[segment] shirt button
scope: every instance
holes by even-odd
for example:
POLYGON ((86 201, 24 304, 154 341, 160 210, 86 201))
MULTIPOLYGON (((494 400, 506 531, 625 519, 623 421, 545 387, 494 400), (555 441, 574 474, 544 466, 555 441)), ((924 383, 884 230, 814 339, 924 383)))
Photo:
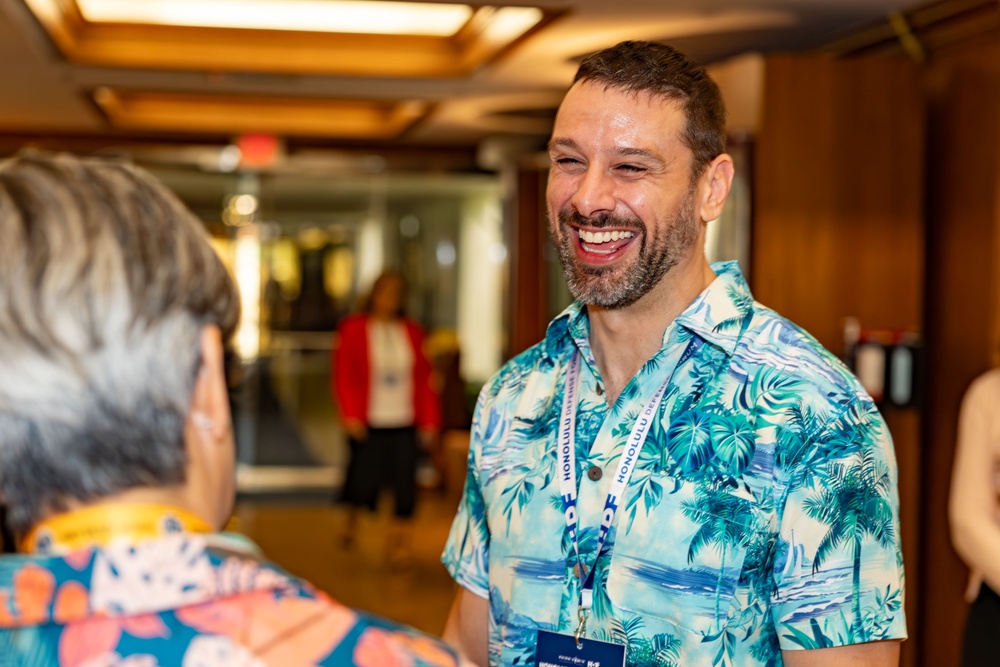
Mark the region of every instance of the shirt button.
POLYGON ((588 469, 587 474, 590 480, 595 482, 601 479, 603 473, 602 469, 598 466, 594 465, 588 469))

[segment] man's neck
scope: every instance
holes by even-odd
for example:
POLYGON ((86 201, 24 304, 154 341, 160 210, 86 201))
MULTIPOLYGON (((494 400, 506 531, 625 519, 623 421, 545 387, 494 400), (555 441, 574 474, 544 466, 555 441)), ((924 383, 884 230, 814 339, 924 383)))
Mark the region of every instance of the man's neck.
POLYGON ((689 262, 675 265, 652 290, 630 306, 618 309, 610 309, 588 306, 588 315, 590 323, 590 344, 604 384, 604 390, 608 405, 612 405, 628 383, 649 359, 660 350, 665 330, 716 277, 701 254, 689 262))

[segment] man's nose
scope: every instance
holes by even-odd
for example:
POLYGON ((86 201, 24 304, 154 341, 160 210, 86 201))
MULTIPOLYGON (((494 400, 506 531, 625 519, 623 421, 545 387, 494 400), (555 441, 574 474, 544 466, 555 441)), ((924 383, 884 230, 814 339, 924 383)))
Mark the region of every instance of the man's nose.
POLYGON ((615 210, 614 181, 603 169, 591 167, 581 176, 577 183, 577 187, 570 202, 574 209, 584 217, 592 217, 596 214, 603 212, 609 212, 615 210))

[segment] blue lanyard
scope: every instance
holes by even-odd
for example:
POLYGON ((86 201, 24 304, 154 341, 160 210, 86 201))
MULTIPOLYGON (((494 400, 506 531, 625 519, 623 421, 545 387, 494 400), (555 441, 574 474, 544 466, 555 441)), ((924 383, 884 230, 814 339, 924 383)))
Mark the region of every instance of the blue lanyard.
POLYGON ((578 613, 580 624, 576 632, 577 640, 584 635, 586 619, 592 607, 596 565, 604 549, 606 540, 615 519, 619 505, 637 463, 639 454, 651 428, 662 400, 677 368, 695 353, 700 339, 693 338, 665 380, 657 389, 638 417, 615 468, 613 481, 604 505, 597 544, 597 554, 593 567, 585 570, 580 555, 578 537, 577 489, 575 451, 575 428, 580 369, 579 352, 574 352, 567 371, 558 438, 558 459, 561 495, 567 526, 576 556, 581 583, 578 613))

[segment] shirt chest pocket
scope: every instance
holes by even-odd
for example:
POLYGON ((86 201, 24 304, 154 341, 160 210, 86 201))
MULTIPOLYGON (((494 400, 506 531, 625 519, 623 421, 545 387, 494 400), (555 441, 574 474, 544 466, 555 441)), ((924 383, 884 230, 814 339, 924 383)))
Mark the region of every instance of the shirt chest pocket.
POLYGON ((703 635, 715 634, 725 626, 747 553, 747 545, 753 529, 753 503, 727 489, 714 489, 695 483, 661 475, 653 475, 632 489, 642 494, 645 485, 659 486, 660 491, 643 494, 634 504, 634 516, 627 506, 620 519, 607 582, 609 599, 615 608, 664 621, 679 629, 703 635))

